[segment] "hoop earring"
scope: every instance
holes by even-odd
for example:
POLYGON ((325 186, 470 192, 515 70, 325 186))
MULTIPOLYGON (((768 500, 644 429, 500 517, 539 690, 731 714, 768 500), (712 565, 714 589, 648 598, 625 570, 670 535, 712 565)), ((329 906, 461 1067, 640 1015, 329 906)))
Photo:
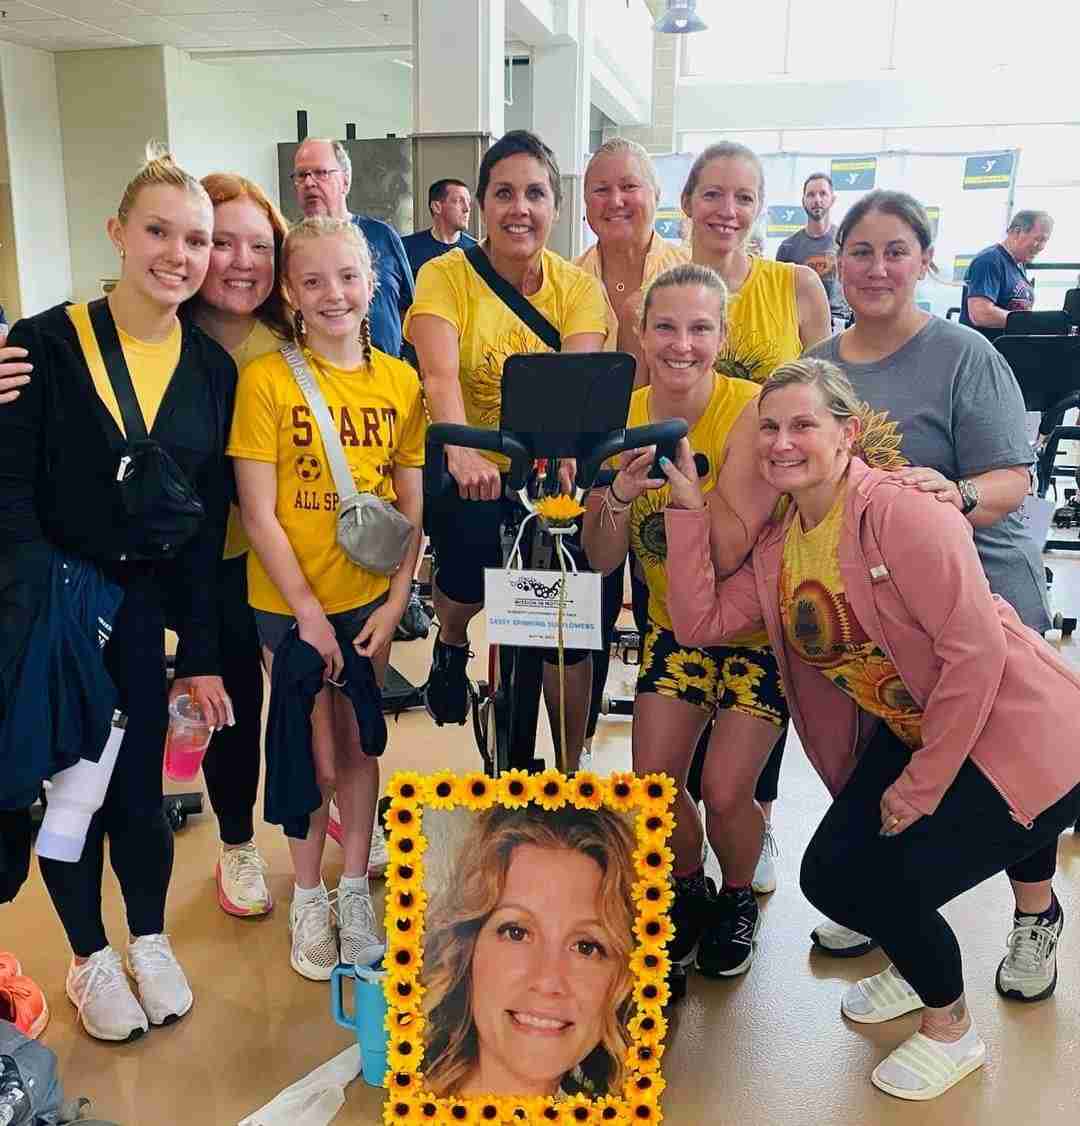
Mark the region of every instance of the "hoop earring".
POLYGON ((295 335, 298 341, 302 341, 305 334, 305 325, 302 312, 298 310, 294 312, 293 321, 293 326, 295 335))

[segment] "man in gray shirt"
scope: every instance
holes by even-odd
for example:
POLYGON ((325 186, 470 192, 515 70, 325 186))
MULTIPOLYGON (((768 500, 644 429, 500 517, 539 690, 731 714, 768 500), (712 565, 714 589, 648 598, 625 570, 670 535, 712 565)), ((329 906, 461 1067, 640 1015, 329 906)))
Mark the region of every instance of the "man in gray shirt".
POLYGON ((836 227, 830 223, 830 213, 835 199, 831 177, 823 172, 814 172, 804 182, 802 203, 808 217, 806 227, 782 241, 776 255, 777 262, 790 262, 809 266, 819 275, 828 296, 834 331, 842 327, 850 311, 844 298, 837 267, 836 227))
MULTIPOLYGON (((864 460, 883 469, 896 469, 908 465, 933 468, 952 482, 977 476, 991 470, 1032 464, 1033 453, 1025 431, 1025 407, 1016 379, 999 353, 978 332, 932 316, 915 335, 889 356, 872 363, 854 363, 840 357, 840 334, 811 347, 806 354, 838 364, 866 405, 860 445, 864 460)), ((1018 511, 1013 511, 993 525, 974 528, 974 540, 992 591, 1011 603, 1025 624, 1042 633, 1050 628, 1041 546, 1033 541, 1018 511)))

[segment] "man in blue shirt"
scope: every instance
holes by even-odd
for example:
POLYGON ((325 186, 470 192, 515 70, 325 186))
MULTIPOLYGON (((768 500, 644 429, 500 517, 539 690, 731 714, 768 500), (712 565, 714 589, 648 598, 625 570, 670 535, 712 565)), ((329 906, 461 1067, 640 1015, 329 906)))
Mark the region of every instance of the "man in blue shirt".
POLYGON ((1020 210, 1013 216, 1004 241, 982 251, 973 258, 967 270, 961 308, 960 323, 978 329, 991 340, 1002 334, 1009 312, 1031 310, 1034 300, 1034 287, 1023 267, 1044 249, 1053 230, 1053 219, 1044 211, 1020 210))
POLYGON ((429 187, 428 202, 433 224, 430 228, 405 237, 402 241, 415 279, 424 263, 456 247, 467 250, 477 242, 467 231, 471 208, 471 194, 467 185, 459 180, 447 178, 436 181, 429 187))
POLYGON ((371 251, 378 282, 369 316, 373 343, 376 348, 395 357, 400 356, 402 345, 402 321, 413 299, 414 292, 412 272, 399 235, 389 224, 369 216, 352 215, 347 209, 347 198, 352 176, 351 162, 341 142, 325 139, 307 139, 298 147, 291 177, 304 216, 326 216, 352 220, 364 235, 371 251))

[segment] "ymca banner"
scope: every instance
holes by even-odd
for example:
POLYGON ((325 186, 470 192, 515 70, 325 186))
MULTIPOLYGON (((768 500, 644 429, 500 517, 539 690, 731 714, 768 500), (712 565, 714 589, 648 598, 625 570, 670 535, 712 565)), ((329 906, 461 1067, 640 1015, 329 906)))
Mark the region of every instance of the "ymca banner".
POLYGON ((779 237, 783 238, 796 233, 804 227, 807 221, 807 214, 801 205, 777 205, 768 207, 767 216, 766 237, 779 237))
POLYGON ((1008 189, 1012 181, 1015 161, 1015 152, 1008 151, 999 153, 983 154, 966 157, 962 185, 964 190, 1008 189))
POLYGON ((850 158, 831 159, 830 172, 835 191, 862 191, 874 188, 876 179, 877 158, 873 156, 850 158))

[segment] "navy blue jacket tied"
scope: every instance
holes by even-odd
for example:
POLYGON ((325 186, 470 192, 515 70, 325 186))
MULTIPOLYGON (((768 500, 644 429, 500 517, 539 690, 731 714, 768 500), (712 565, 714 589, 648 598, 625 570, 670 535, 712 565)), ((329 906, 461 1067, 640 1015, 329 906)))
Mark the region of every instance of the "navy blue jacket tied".
MULTIPOLYGON (((301 639, 294 627, 274 653, 265 745, 266 749, 265 821, 282 825, 286 835, 300 840, 307 836, 310 815, 321 807, 323 798, 317 782, 312 746, 311 716, 316 695, 323 688, 325 663, 316 649, 301 639)), ((350 642, 338 637, 344 659, 343 690, 350 700, 357 718, 363 752, 370 756, 381 756, 386 747, 387 731, 380 692, 371 661, 358 653, 350 642)))
POLYGON ((106 743, 117 698, 116 689, 107 672, 101 651, 108 638, 123 596, 122 588, 107 580, 96 565, 53 551, 48 563, 48 582, 20 656, 9 665, 0 702, 0 809, 14 810, 29 807, 36 800, 43 780, 85 758, 96 762, 106 743))

